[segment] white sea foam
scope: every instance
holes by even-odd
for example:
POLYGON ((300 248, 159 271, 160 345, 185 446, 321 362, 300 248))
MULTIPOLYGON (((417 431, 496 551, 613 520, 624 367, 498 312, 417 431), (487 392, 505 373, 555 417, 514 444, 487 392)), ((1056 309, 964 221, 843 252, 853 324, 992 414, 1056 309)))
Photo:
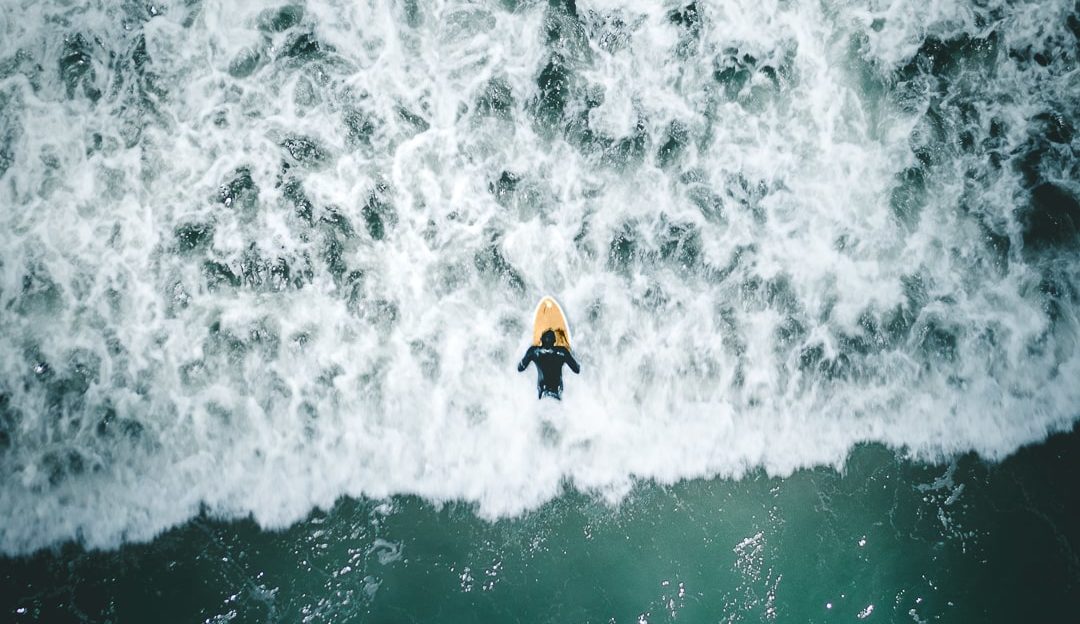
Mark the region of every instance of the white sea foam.
MULTIPOLYGON (((1005 120, 1003 158, 1012 158, 1049 102, 1077 105, 1066 80, 1010 58, 1006 50, 1064 38, 1069 1, 980 8, 960 2, 702 2, 692 19, 672 20, 678 6, 605 0, 578 3, 578 20, 542 3, 309 2, 273 32, 263 5, 213 1, 156 12, 131 3, 31 3, 0 8, 0 136, 12 157, 0 180, 0 393, 0 552, 22 553, 74 538, 96 548, 149 538, 203 510, 280 528, 345 495, 381 498, 400 493, 475 502, 484 517, 519 514, 557 496, 567 484, 618 500, 638 478, 663 481, 841 464, 853 443, 877 440, 926 460, 972 450, 994 460, 1072 424, 1080 406, 1076 311, 1062 295, 1052 316, 1042 283, 1051 268, 1063 290, 1080 287, 1077 262, 1066 254, 1028 255, 1016 210, 1029 193, 1017 168, 988 169, 985 152, 962 153, 942 138, 912 218, 889 203, 927 133, 932 94, 901 98, 896 77, 928 37, 998 37, 997 67, 969 130, 987 140, 991 117, 1005 120), (533 373, 513 369, 531 337, 530 313, 542 294, 555 294, 570 319, 583 374, 569 377, 563 402, 535 401, 533 373), (540 121, 541 74, 555 52, 568 71, 565 108, 553 128, 540 121), (988 249, 979 219, 999 226, 1011 244, 1003 264, 988 249), (675 122, 690 137, 670 164, 658 155, 675 122), (485 109, 480 100, 496 83, 508 87, 507 111, 485 109), (311 225, 287 194, 289 180, 298 180, 310 205, 311 225), (909 327, 888 339, 883 327, 894 310, 907 310, 909 327), (68 69, 70 96, 60 68, 80 49, 94 73, 68 69), (258 192, 224 188, 245 168, 258 192), (149 61, 141 74, 130 66, 141 35, 149 61), (185 243, 178 227, 212 226, 185 243), (323 155, 306 159, 300 139, 314 141, 323 155), (270 272, 279 259, 289 264, 288 278, 270 272), (645 134, 640 157, 630 138, 645 134)), ((942 78, 960 84, 975 67, 942 78)))

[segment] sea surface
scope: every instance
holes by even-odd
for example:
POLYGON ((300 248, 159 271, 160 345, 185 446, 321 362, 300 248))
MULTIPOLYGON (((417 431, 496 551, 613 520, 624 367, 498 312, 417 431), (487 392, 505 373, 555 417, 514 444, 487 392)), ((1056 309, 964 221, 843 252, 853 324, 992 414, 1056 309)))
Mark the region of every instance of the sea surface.
POLYGON ((1080 608, 1080 7, 1074 0, 735 0, 691 2, 607 0, 309 0, 305 2, 4 0, 0 5, 0 622, 192 622, 976 622, 1071 621, 1080 608), (567 376, 563 401, 536 401, 534 372, 514 369, 530 340, 533 306, 551 293, 567 313, 582 374, 567 376))

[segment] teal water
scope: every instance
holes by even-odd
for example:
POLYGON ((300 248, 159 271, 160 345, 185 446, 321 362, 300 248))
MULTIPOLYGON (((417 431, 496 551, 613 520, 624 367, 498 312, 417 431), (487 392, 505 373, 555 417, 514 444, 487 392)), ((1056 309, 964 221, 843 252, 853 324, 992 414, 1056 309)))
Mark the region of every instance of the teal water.
POLYGON ((479 520, 469 504, 433 506, 411 496, 375 501, 345 500, 283 531, 264 531, 250 521, 221 522, 202 516, 145 544, 125 546, 114 552, 89 552, 71 546, 25 558, 0 560, 0 576, 6 589, 0 603, 6 621, 317 622, 974 622, 1069 621, 1080 606, 1080 493, 1069 484, 1080 472, 1080 430, 1023 450, 998 465, 967 455, 947 465, 914 464, 875 444, 856 447, 841 472, 827 469, 802 470, 787 478, 769 478, 758 471, 740 480, 694 480, 667 487, 641 483, 617 508, 572 491, 519 518, 492 522, 479 520))

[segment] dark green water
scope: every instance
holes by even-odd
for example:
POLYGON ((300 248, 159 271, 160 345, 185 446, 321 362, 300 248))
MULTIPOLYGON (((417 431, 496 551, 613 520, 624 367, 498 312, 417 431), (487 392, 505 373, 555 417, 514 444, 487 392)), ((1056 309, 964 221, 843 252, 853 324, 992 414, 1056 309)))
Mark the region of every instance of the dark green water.
POLYGON ((114 552, 86 552, 72 545, 28 558, 0 560, 4 621, 235 622, 830 622, 866 620, 872 622, 1066 622, 1080 607, 1080 491, 1071 485, 1080 471, 1080 429, 1019 452, 998 465, 968 455, 946 466, 913 463, 876 444, 856 447, 842 472, 824 468, 801 471, 784 480, 755 473, 741 480, 689 481, 670 487, 642 484, 617 509, 573 491, 518 519, 485 522, 466 504, 435 506, 408 496, 380 502, 347 500, 281 532, 263 531, 251 522, 220 522, 203 516, 146 544, 124 546, 114 552))

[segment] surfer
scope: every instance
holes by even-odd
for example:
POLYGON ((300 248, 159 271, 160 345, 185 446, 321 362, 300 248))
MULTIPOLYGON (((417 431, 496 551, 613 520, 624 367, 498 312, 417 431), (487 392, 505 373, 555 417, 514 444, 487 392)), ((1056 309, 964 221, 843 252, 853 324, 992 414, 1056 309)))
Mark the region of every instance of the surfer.
POLYGON ((580 366, 567 347, 555 346, 556 338, 554 331, 548 330, 541 335, 541 346, 530 346, 518 366, 518 371, 523 372, 530 362, 535 362, 538 374, 537 386, 538 390, 538 399, 548 396, 560 400, 563 387, 562 378, 562 367, 564 363, 576 374, 580 374, 580 366))

